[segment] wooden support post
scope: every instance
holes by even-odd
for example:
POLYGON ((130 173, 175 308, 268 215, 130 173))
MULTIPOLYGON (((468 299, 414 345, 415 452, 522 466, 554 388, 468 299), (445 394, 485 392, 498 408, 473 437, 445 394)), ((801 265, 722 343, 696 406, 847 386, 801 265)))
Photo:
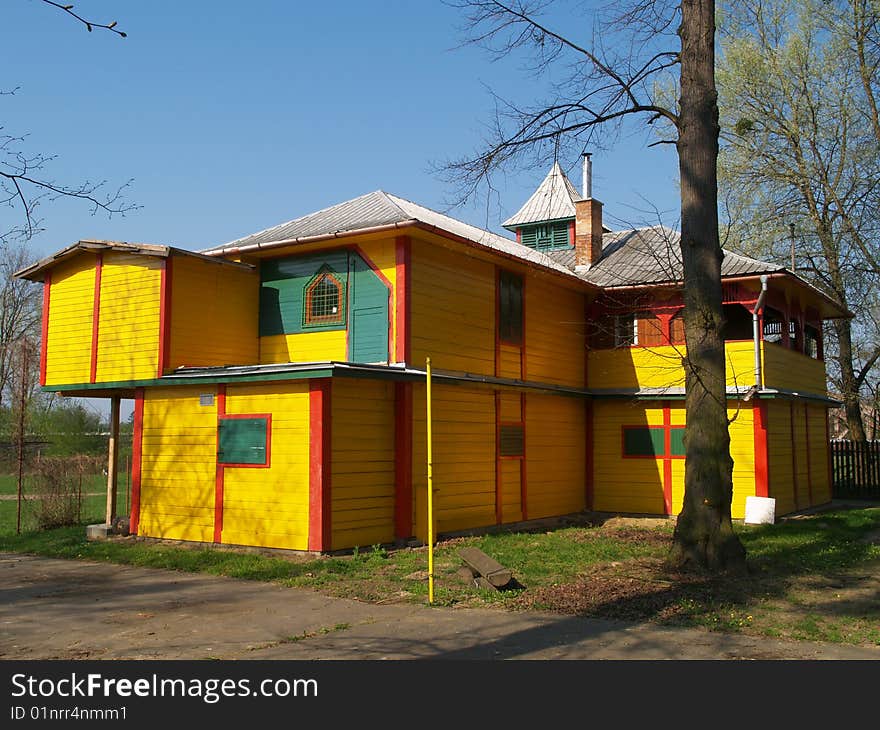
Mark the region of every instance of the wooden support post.
POLYGON ((120 397, 114 395, 111 399, 110 424, 110 431, 108 449, 107 486, 106 519, 106 524, 112 526, 116 511, 117 489, 117 473, 120 407, 120 397))

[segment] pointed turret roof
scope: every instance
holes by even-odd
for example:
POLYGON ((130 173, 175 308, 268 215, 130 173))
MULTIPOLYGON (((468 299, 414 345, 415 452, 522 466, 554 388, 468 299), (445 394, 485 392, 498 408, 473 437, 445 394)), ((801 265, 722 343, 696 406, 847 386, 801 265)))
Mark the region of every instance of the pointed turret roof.
POLYGON ((553 220, 575 218, 575 208, 574 201, 579 200, 583 197, 564 173, 558 162, 555 162, 549 173, 534 193, 515 215, 506 220, 502 225, 509 230, 514 230, 518 227, 529 224, 553 220))

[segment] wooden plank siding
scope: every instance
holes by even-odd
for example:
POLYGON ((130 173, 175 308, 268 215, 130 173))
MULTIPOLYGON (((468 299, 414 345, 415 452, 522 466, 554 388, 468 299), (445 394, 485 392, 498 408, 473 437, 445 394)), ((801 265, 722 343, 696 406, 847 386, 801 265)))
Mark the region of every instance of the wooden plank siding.
POLYGON ((259 278, 256 272, 229 267, 187 256, 174 256, 171 262, 170 350, 167 365, 171 369, 182 366, 214 366, 255 364, 259 360, 257 331, 259 278))
POLYGON ((768 445, 769 497, 776 499, 776 515, 783 515, 794 511, 799 508, 794 491, 790 410, 789 403, 781 400, 772 400, 767 403, 768 423, 768 445))
POLYGON ((160 341, 161 277, 162 259, 135 255, 104 251, 101 273, 98 333, 96 351, 96 383, 154 378, 157 373, 160 341))
POLYGON ((584 408, 582 399, 529 393, 526 397, 526 420, 527 518, 532 519, 575 512, 585 509, 584 475, 585 465, 585 435, 584 408))
MULTIPOLYGON (((622 450, 622 431, 624 427, 641 426, 662 427, 666 418, 670 427, 686 426, 685 411, 680 401, 671 402, 665 420, 663 405, 634 403, 630 401, 594 401, 593 445, 594 473, 594 509, 601 511, 658 514, 666 514, 666 493, 671 496, 670 514, 679 514, 683 504, 685 469, 685 458, 649 458, 624 457, 622 450)), ((731 455, 734 460, 732 514, 733 518, 744 518, 746 497, 755 495, 754 422, 751 407, 738 407, 736 401, 728 401, 728 417, 730 421, 731 455)))
POLYGON ((429 245, 418 239, 413 239, 411 258, 411 314, 412 318, 411 347, 413 364, 423 368, 427 356, 431 357, 433 366, 437 369, 495 375, 495 267, 490 263, 467 257, 463 257, 443 248, 429 245))
POLYGON ((96 256, 84 255, 61 263, 52 270, 51 295, 48 310, 47 338, 45 359, 46 375, 46 385, 56 385, 78 383, 86 383, 90 381, 94 294, 96 271, 96 256))
POLYGON ((199 397, 201 393, 216 393, 215 386, 201 388, 165 388, 147 389, 145 393, 142 440, 139 535, 206 542, 213 542, 216 475, 217 424, 216 396, 212 406, 201 406, 199 397))
POLYGON ((273 384, 270 389, 263 385, 226 386, 226 415, 271 414, 271 456, 268 468, 223 467, 223 524, 222 539, 224 543, 304 550, 308 548, 309 502, 309 385, 303 382, 273 384))
POLYGON ((525 283, 525 333, 524 344, 527 380, 565 385, 580 388, 584 387, 585 344, 584 297, 582 293, 565 289, 534 276, 527 276, 525 283))
POLYGON ((826 395, 826 376, 824 362, 773 343, 763 343, 763 377, 765 386, 771 388, 778 388, 791 391, 799 391, 821 395, 826 395))
POLYGON ((331 516, 332 549, 338 549, 392 542, 394 538, 395 463, 394 384, 380 381, 333 379, 331 446, 332 460, 331 516))

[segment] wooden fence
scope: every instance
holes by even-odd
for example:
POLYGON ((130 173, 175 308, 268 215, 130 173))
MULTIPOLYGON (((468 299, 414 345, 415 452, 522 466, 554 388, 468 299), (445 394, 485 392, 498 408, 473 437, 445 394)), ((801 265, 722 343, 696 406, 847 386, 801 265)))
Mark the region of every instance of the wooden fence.
POLYGON ((880 441, 859 442, 844 440, 835 440, 830 442, 832 460, 833 498, 880 499, 880 441))

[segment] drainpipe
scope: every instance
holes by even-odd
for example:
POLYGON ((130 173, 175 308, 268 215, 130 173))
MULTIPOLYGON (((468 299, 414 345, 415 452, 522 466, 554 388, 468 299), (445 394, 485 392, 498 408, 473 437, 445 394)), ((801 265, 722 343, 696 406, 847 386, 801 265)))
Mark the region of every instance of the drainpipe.
POLYGON ((761 284, 761 291, 753 311, 754 368, 755 372, 755 389, 760 390, 763 386, 760 345, 760 338, 759 315, 762 310, 766 293, 768 288, 768 276, 763 274, 760 278, 761 284))

